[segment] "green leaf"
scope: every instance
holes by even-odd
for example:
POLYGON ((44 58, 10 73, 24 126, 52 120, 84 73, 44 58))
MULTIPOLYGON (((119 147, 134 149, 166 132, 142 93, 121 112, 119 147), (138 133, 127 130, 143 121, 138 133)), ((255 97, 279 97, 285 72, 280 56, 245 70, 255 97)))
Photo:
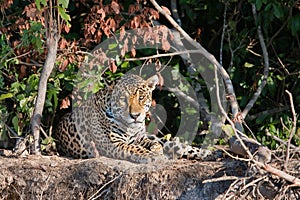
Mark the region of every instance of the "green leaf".
POLYGON ((125 63, 124 61, 121 65, 121 68, 124 69, 125 69, 129 67, 129 62, 127 60, 125 63))
POLYGON ((118 45, 117 43, 111 43, 113 44, 109 44, 108 49, 109 47, 109 50, 115 49, 118 45))
POLYGON ((261 9, 262 5, 262 1, 260 0, 256 0, 256 7, 258 11, 261 9))
POLYGON ((277 87, 277 86, 272 77, 268 77, 267 80, 267 85, 268 83, 267 87, 270 93, 274 98, 275 96, 278 88, 277 87))
POLYGON ((231 29, 235 31, 236 30, 237 22, 233 20, 229 20, 228 24, 231 29))
POLYGON ((270 124, 269 127, 270 132, 275 133, 277 133, 276 127, 272 124, 270 124))
POLYGON ((37 9, 40 10, 41 9, 41 5, 40 2, 41 4, 40 0, 37 0, 35 1, 37 9))
POLYGON ((255 65, 247 62, 244 64, 244 67, 249 68, 251 68, 255 65))
POLYGON ((56 76, 58 77, 56 78, 61 79, 65 77, 65 74, 63 73, 61 73, 56 76))
POLYGON ((276 78, 281 81, 284 80, 284 77, 280 75, 276 75, 276 78))
POLYGON ((5 99, 13 97, 13 94, 11 93, 8 93, 0 95, 0 101, 5 99))
POLYGON ((262 124, 266 118, 268 116, 264 115, 259 115, 256 119, 256 124, 262 124))
POLYGON ((66 21, 69 26, 69 21, 71 20, 70 16, 67 14, 65 8, 63 8, 59 6, 58 7, 58 11, 62 19, 66 21))
POLYGON ((280 5, 273 4, 274 13, 275 17, 279 19, 282 18, 283 14, 282 8, 280 8, 280 5))
POLYGON ((171 139, 172 135, 170 134, 166 134, 165 136, 164 134, 164 139, 169 140, 171 139))
POLYGON ((59 0, 58 3, 61 4, 63 8, 67 8, 69 4, 69 0, 59 0))
POLYGON ((270 4, 267 4, 264 10, 267 11, 271 10, 272 6, 271 2, 270 4))
POLYGON ((17 116, 14 116, 12 119, 12 123, 14 127, 14 129, 17 133, 18 131, 18 123, 19 121, 17 116))
POLYGON ((224 125, 222 128, 222 130, 227 134, 225 135, 233 136, 234 135, 234 131, 232 127, 230 126, 232 125, 226 124, 228 125, 224 125))
POLYGON ((41 8, 41 4, 44 6, 48 5, 47 4, 46 0, 37 0, 35 1, 37 9, 40 10, 41 8))
POLYGON ((300 30, 300 14, 296 15, 291 18, 290 27, 293 37, 294 35, 295 37, 300 30))

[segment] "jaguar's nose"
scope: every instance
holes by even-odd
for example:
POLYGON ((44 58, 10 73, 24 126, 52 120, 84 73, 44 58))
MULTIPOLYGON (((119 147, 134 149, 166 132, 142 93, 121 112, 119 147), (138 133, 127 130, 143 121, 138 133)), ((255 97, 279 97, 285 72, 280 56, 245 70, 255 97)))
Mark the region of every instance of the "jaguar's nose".
POLYGON ((142 113, 131 113, 129 114, 131 118, 136 120, 141 114, 142 113))

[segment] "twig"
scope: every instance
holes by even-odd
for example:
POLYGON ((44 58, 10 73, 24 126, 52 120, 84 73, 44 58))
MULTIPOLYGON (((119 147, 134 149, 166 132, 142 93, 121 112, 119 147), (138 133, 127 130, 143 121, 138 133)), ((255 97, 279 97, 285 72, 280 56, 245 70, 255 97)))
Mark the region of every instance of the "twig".
POLYGON ((117 176, 108 182, 103 185, 98 191, 97 189, 97 192, 92 195, 92 196, 88 198, 88 200, 92 200, 99 199, 101 195, 101 194, 97 196, 96 195, 104 189, 102 188, 106 188, 105 187, 113 182, 120 177, 121 177, 122 174, 118 175, 120 176, 117 176))
POLYGON ((98 149, 97 149, 95 144, 94 141, 91 141, 90 143, 93 151, 93 155, 95 158, 99 158, 100 156, 98 149))
POLYGON ((227 36, 229 51, 230 49, 230 62, 228 68, 227 72, 228 70, 229 74, 232 70, 233 64, 234 55, 236 51, 237 52, 240 49, 244 47, 245 45, 242 44, 242 42, 244 39, 244 38, 240 41, 239 45, 234 49, 232 49, 231 40, 230 32, 228 29, 227 34, 229 36, 227 36))
POLYGON ((235 180, 239 179, 239 177, 235 176, 221 176, 223 177, 214 178, 205 180, 202 182, 203 184, 208 183, 218 182, 222 181, 235 180))
POLYGON ((231 119, 228 116, 224 109, 220 100, 219 93, 219 89, 217 72, 217 68, 215 66, 215 80, 216 86, 217 104, 222 114, 230 124, 233 130, 236 137, 240 143, 242 147, 246 152, 246 153, 249 157, 250 160, 253 160, 253 156, 252 154, 246 146, 242 139, 241 139, 240 135, 235 127, 235 125, 231 119))
POLYGON ((289 131, 290 131, 288 127, 287 129, 287 127, 284 123, 282 117, 280 117, 280 121, 282 126, 284 130, 289 131))
POLYGON ((244 177, 246 178, 240 178, 236 180, 232 183, 231 184, 224 195, 223 194, 222 200, 232 199, 234 196, 234 194, 230 195, 232 196, 227 197, 227 196, 230 192, 231 191, 235 188, 233 187, 237 187, 234 185, 236 185, 242 181, 245 182, 245 179, 249 179, 249 177, 244 177))
POLYGON ((198 108, 199 107, 199 103, 194 99, 190 96, 189 96, 183 92, 177 87, 173 88, 169 87, 171 88, 168 88, 168 91, 175 93, 177 97, 181 97, 185 99, 184 100, 188 101, 194 108, 198 108))
POLYGON ((41 74, 39 81, 37 99, 34 108, 33 114, 31 120, 31 126, 32 134, 34 138, 34 154, 39 155, 41 154, 40 147, 40 130, 41 122, 44 106, 46 95, 47 87, 47 83, 50 75, 54 67, 56 59, 58 44, 60 38, 60 34, 58 32, 57 23, 54 17, 53 11, 54 7, 52 5, 52 1, 49 1, 49 8, 50 12, 48 17, 48 12, 46 11, 43 13, 46 15, 45 20, 46 33, 47 41, 47 47, 48 51, 47 55, 41 74))
POLYGON ((20 60, 18 64, 22 64, 28 66, 32 66, 43 67, 43 65, 41 64, 29 63, 21 61, 20 60))
POLYGON ((245 185, 241 190, 241 191, 246 189, 251 186, 252 186, 256 183, 266 178, 268 176, 264 176, 259 178, 258 178, 245 185))
POLYGON ((219 61, 221 65, 223 64, 222 59, 223 61, 223 49, 224 37, 227 26, 226 23, 227 7, 227 2, 223 3, 225 4, 223 16, 223 26, 221 38, 220 51, 220 59, 219 61))
MULTIPOLYGON (((266 134, 267 136, 271 137, 278 142, 279 142, 284 145, 286 146, 287 144, 287 142, 270 133, 268 129, 266 129, 266 134)), ((297 147, 292 144, 290 144, 290 148, 294 149, 295 148, 297 147)))
POLYGON ((31 51, 29 51, 25 53, 11 58, 7 59, 6 62, 8 62, 14 59, 20 58, 29 54, 33 52, 31 51))
POLYGON ((262 32, 261 27, 258 23, 257 16, 256 7, 254 3, 252 3, 252 9, 254 20, 257 25, 257 32, 260 43, 262 50, 264 61, 264 71, 263 78, 260 85, 257 89, 253 96, 246 106, 242 113, 242 117, 244 120, 250 110, 254 105, 261 93, 267 82, 267 79, 269 75, 269 58, 267 49, 266 45, 264 41, 263 33, 262 32))
POLYGON ((296 131, 297 119, 297 118, 294 106, 292 94, 287 90, 284 91, 289 95, 291 109, 293 117, 292 122, 292 129, 290 131, 290 136, 288 141, 287 141, 286 158, 284 165, 284 168, 287 169, 288 161, 289 163, 290 151, 289 153, 290 149, 291 141, 294 136, 296 131))
POLYGON ((246 162, 252 161, 250 159, 240 158, 241 157, 231 155, 228 151, 221 147, 216 147, 216 149, 222 150, 225 154, 232 158, 236 160, 238 160, 246 162))
POLYGON ((200 50, 186 50, 184 51, 178 51, 170 53, 159 54, 148 56, 136 58, 124 58, 123 61, 130 61, 145 60, 164 57, 169 57, 178 55, 187 54, 198 53, 202 53, 202 51, 200 50))
POLYGON ((285 107, 276 107, 269 110, 266 110, 252 115, 248 115, 247 120, 254 120, 258 117, 264 115, 270 115, 282 112, 287 110, 290 108, 287 106, 283 106, 285 107))
POLYGON ((82 54, 91 56, 95 56, 93 54, 85 51, 76 51, 75 54, 82 54))
POLYGON ((282 61, 278 55, 273 45, 271 45, 272 48, 275 55, 277 59, 284 71, 287 75, 290 75, 290 73, 283 63, 282 61))

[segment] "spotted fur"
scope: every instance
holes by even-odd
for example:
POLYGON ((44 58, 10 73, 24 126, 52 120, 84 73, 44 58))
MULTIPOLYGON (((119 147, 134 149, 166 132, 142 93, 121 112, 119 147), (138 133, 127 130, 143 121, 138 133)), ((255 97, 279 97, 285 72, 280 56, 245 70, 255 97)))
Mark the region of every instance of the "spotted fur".
POLYGON ((144 121, 152 101, 152 93, 158 81, 158 77, 154 76, 146 80, 136 75, 125 75, 113 86, 101 90, 61 119, 57 126, 56 133, 56 137, 58 145, 58 149, 61 154, 78 158, 91 158, 99 155, 119 159, 129 160, 135 162, 148 162, 159 158, 172 157, 179 158, 184 157, 201 159, 207 155, 207 151, 182 144, 178 140, 172 141, 163 141, 155 136, 150 136, 146 133, 144 121))

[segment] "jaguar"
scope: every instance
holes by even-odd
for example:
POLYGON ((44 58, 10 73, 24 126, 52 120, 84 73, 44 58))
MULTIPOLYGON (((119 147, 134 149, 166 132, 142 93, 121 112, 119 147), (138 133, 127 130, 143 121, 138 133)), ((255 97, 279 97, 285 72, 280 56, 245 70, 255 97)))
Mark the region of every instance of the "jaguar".
POLYGON ((76 158, 92 158, 100 156, 126 160, 139 163, 145 163, 159 159, 176 159, 180 158, 197 159, 204 159, 210 154, 210 150, 193 147, 180 142, 178 139, 172 140, 167 140, 159 138, 155 135, 151 135, 147 133, 145 125, 145 118, 151 106, 152 100, 152 92, 155 88, 159 80, 159 76, 155 75, 145 80, 140 76, 132 74, 126 74, 119 79, 116 83, 108 86, 100 90, 85 101, 62 118, 57 125, 55 135, 59 154, 76 158))

